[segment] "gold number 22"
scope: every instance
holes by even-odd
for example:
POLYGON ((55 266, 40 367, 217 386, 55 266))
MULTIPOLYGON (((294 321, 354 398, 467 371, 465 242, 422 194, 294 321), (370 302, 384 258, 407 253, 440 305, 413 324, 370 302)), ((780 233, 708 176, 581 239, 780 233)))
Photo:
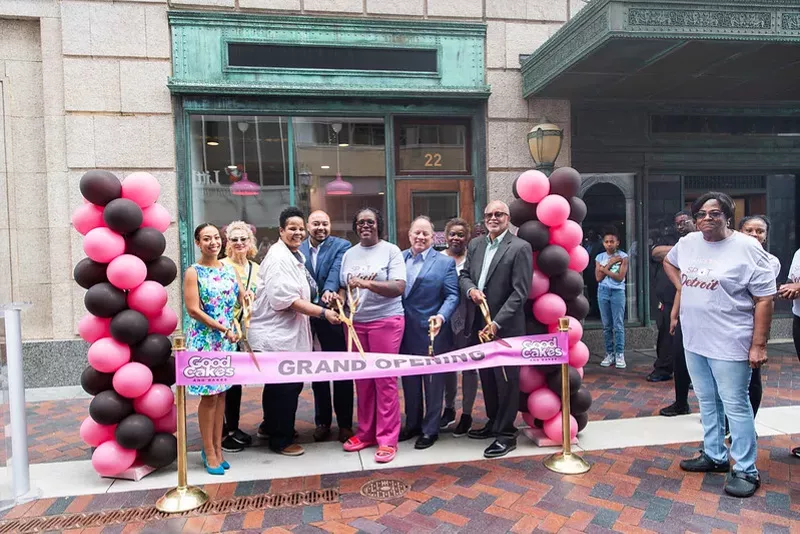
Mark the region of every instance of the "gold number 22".
POLYGON ((427 153, 424 155, 426 160, 424 164, 425 167, 440 167, 442 166, 441 162, 442 158, 440 153, 427 153))

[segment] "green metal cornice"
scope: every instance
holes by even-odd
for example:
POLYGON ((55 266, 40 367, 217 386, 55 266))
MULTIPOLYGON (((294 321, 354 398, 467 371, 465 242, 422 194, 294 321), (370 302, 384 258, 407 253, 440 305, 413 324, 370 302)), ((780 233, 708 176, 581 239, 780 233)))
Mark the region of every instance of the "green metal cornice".
MULTIPOLYGON (((171 92, 178 94, 193 94, 265 96, 342 97, 340 96, 383 98, 411 98, 420 96, 419 90, 375 86, 360 88, 349 86, 307 87, 264 85, 253 86, 248 84, 208 84, 202 83, 184 84, 169 82, 168 87, 171 92)), ((465 88, 429 89, 425 91, 425 97, 433 99, 478 100, 487 100, 491 93, 488 85, 481 88, 465 88)))
POLYGON ((725 40, 758 41, 784 43, 800 43, 800 2, 792 0, 592 0, 575 17, 556 32, 550 39, 531 54, 522 65, 523 93, 526 98, 534 95, 562 73, 612 38, 676 40, 725 40))

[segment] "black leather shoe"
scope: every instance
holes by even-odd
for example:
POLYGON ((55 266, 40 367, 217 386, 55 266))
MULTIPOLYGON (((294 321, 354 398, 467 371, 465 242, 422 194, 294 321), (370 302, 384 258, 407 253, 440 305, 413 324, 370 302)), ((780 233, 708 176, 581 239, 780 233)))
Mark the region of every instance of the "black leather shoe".
POLYGON ((413 438, 422 434, 421 429, 417 428, 418 429, 413 429, 403 428, 400 432, 399 437, 399 441, 402 442, 407 441, 413 438))
POLYGON ((476 439, 486 439, 494 436, 494 433, 492 429, 493 424, 490 420, 484 427, 477 429, 473 429, 469 430, 467 434, 469 438, 476 439))
POLYGON ((445 408, 441 417, 440 424, 440 429, 445 429, 455 423, 456 413, 454 409, 450 408, 445 408))
POLYGON ((718 463, 713 460, 702 451, 701 451, 699 456, 693 459, 683 460, 680 463, 680 468, 685 471, 690 472, 706 472, 727 473, 730 469, 730 464, 727 462, 718 463))
POLYGON ((659 373, 654 371, 647 376, 646 379, 649 382, 657 382, 668 381, 672 379, 672 375, 667 375, 659 373))
POLYGON ((511 440, 495 440, 484 452, 484 458, 497 458, 505 456, 516 448, 516 439, 511 440))
POLYGON ((659 412, 661 416, 670 417, 681 415, 686 415, 690 413, 690 409, 688 405, 682 406, 677 403, 674 403, 662 409, 659 412))
POLYGON ((791 453, 794 457, 799 458, 800 458, 800 447, 796 447, 792 449, 791 448, 791 453))
POLYGON ((424 434, 419 436, 415 443, 414 448, 420 450, 426 449, 432 446, 437 440, 439 436, 429 436, 424 434))
POLYGON ((732 496, 742 498, 748 498, 755 494, 760 486, 760 478, 756 475, 751 475, 735 471, 732 471, 727 478, 723 491, 732 496))
POLYGON ((453 432, 453 437, 459 438, 465 436, 470 431, 472 423, 472 418, 470 415, 462 414, 458 424, 453 432))
POLYGON ((313 436, 315 442, 319 442, 327 440, 330 435, 330 425, 320 425, 322 424, 316 426, 313 436))

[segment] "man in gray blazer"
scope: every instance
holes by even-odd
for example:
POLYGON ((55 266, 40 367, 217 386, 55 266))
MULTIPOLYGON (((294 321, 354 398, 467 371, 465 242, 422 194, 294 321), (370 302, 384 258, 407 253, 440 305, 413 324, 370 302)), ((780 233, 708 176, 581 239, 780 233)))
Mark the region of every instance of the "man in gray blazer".
MULTIPOLYGON (((483 298, 487 302, 493 323, 486 325, 482 314, 476 311, 472 327, 473 342, 477 343, 479 330, 500 338, 525 335, 525 316, 523 308, 528 299, 533 269, 532 249, 528 243, 512 234, 508 229, 510 221, 509 208, 503 201, 491 201, 484 211, 484 220, 489 233, 486 237, 472 240, 469 245, 465 263, 459 278, 460 290, 477 306, 483 298)), ((504 456, 516 448, 517 429, 514 425, 519 405, 519 367, 499 367, 481 370, 480 374, 487 415, 489 420, 484 428, 469 430, 469 438, 480 439, 494 437, 495 441, 484 451, 484 457, 491 458, 504 456)))

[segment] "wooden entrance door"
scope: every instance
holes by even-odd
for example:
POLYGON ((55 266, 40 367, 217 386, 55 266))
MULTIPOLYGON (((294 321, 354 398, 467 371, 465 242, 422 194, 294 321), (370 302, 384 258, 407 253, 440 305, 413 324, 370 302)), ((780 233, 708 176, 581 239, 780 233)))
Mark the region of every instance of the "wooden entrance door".
POLYGON ((462 217, 472 226, 474 214, 474 180, 395 180, 396 204, 397 238, 399 248, 404 249, 409 247, 408 231, 412 220, 416 217, 422 215, 428 216, 434 224, 435 228, 434 244, 439 248, 444 248, 444 227, 447 221, 454 217, 462 217))

